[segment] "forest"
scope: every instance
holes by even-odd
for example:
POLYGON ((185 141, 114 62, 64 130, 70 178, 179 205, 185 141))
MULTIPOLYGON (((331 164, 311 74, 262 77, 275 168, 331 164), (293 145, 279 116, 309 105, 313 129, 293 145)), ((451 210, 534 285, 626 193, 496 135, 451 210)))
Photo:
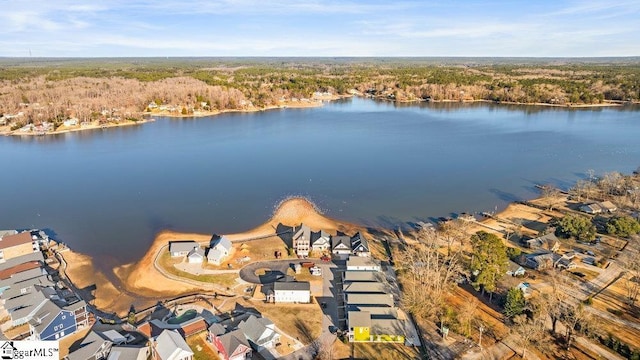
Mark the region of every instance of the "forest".
POLYGON ((117 115, 128 118, 137 118, 149 111, 148 104, 170 105, 185 114, 204 107, 212 111, 254 109, 276 106, 284 100, 309 98, 316 92, 335 95, 359 95, 399 102, 426 101, 488 101, 500 103, 543 104, 563 106, 640 102, 640 58, 601 59, 528 59, 350 58, 120 58, 94 59, 18 59, 0 58, 0 116, 21 114, 14 127, 45 121, 57 123, 71 117, 86 121, 117 115))

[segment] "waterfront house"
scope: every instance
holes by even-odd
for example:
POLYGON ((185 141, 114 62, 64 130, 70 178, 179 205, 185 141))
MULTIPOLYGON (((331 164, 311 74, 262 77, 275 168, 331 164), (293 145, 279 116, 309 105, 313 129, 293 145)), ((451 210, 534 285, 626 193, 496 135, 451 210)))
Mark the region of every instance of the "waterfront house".
POLYGON ((196 246, 188 253, 187 257, 188 263, 202 263, 205 257, 205 252, 200 246, 196 246))
POLYGON ((76 118, 71 118, 69 119, 68 119, 63 122, 63 126, 68 127, 77 126, 78 124, 78 119, 76 118))
POLYGON ((311 230, 307 225, 301 224, 300 228, 296 230, 294 226, 293 231, 292 244, 297 256, 300 257, 308 257, 311 244, 311 230))
POLYGON ((273 290, 273 301, 276 303, 310 303, 310 282, 275 282, 273 290))
POLYGON ((0 238, 0 263, 10 259, 36 252, 40 251, 39 243, 34 243, 31 233, 27 231, 21 233, 9 235, 5 235, 0 238))
POLYGON ((51 300, 47 299, 44 304, 29 321, 30 335, 31 340, 45 341, 61 339, 72 334, 88 325, 88 318, 86 310, 86 303, 82 300, 72 304, 62 306, 51 300))
POLYGON ((214 323, 209 328, 208 340, 218 352, 218 356, 223 360, 244 360, 252 357, 252 349, 246 337, 242 331, 238 329, 227 333, 225 328, 221 324, 214 323))
POLYGON ((317 232, 311 232, 311 238, 312 250, 318 252, 324 252, 331 249, 331 238, 329 234, 323 230, 317 232))
POLYGON ((111 351, 113 344, 110 340, 97 332, 92 330, 81 342, 78 348, 68 354, 64 359, 67 360, 80 360, 93 359, 97 360, 102 359, 107 359, 111 351))
POLYGON ((194 353, 179 333, 175 330, 164 330, 152 343, 152 358, 155 360, 193 360, 194 353))
POLYGON ((232 249, 232 243, 224 236, 220 237, 215 235, 210 244, 210 247, 207 254, 207 261, 212 264, 216 265, 220 265, 230 254, 232 249))
POLYGON ((172 241, 169 245, 169 251, 172 257, 182 257, 187 256, 190 251, 199 246, 197 242, 193 241, 172 241))
POLYGON ((343 235, 338 235, 331 238, 331 243, 332 253, 336 256, 342 259, 346 259, 352 252, 351 243, 351 237, 343 235))
POLYGON ((605 201, 598 203, 598 205, 604 212, 612 213, 616 211, 617 211, 617 207, 610 201, 605 201))
POLYGON ((280 335, 276 332, 274 323, 269 319, 262 317, 259 318, 252 314, 248 319, 241 321, 238 325, 238 329, 242 331, 246 338, 250 343, 253 349, 258 352, 262 351, 262 350, 274 348, 279 341, 280 335))
POLYGON ((353 254, 357 256, 366 257, 370 257, 371 255, 368 242, 360 232, 357 232, 351 239, 351 245, 353 254))
POLYGON ((374 260, 370 258, 366 257, 353 256, 349 256, 347 263, 347 271, 381 271, 381 266, 374 260))

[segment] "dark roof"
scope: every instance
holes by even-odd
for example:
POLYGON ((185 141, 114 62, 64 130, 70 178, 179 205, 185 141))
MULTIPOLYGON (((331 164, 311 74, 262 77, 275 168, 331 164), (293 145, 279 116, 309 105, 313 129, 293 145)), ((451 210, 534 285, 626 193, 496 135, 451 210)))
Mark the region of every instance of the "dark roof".
POLYGON ((29 243, 30 245, 32 242, 31 232, 23 232, 18 234, 12 235, 6 235, 0 239, 0 249, 4 249, 8 248, 29 243))
POLYGON ((308 282, 275 282, 274 285, 274 291, 310 291, 310 283, 308 282))
POLYGON ((332 249, 336 248, 338 245, 343 244, 349 249, 351 249, 351 239, 349 236, 341 235, 339 236, 333 236, 331 239, 331 245, 332 249))
POLYGON ((250 349, 250 346, 243 332, 238 329, 225 334, 219 337, 220 341, 226 352, 229 355, 233 354, 240 345, 243 345, 250 349))
POLYGON ((354 252, 355 251, 369 252, 369 246, 368 242, 360 232, 357 232, 351 239, 351 246, 354 252))

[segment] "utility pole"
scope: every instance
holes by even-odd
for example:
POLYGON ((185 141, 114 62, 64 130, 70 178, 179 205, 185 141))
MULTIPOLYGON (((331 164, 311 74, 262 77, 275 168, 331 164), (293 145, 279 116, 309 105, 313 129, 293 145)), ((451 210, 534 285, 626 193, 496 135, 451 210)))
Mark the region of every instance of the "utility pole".
POLYGON ((484 328, 482 324, 480 324, 479 329, 480 334, 479 337, 479 343, 478 343, 480 348, 482 349, 482 344, 481 342, 482 338, 482 334, 485 329, 484 328))

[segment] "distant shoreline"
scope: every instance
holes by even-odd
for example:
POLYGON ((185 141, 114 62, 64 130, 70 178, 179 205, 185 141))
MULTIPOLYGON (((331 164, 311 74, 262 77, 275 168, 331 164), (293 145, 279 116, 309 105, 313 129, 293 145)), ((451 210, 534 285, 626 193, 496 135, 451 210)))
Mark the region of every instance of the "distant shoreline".
POLYGON ((272 110, 285 109, 298 109, 322 107, 327 102, 356 97, 402 104, 427 103, 449 103, 453 104, 478 103, 501 105, 536 106, 553 107, 567 109, 582 109, 612 107, 621 107, 627 105, 640 105, 640 102, 624 102, 606 101, 602 103, 594 104, 565 104, 531 103, 509 102, 488 100, 484 99, 462 100, 425 100, 421 99, 409 100, 397 100, 391 99, 381 96, 369 96, 362 94, 357 94, 353 95, 334 95, 330 97, 316 100, 311 100, 305 101, 299 100, 295 102, 291 101, 284 102, 278 105, 272 105, 259 108, 253 107, 245 109, 228 109, 212 111, 199 111, 189 114, 184 114, 166 111, 141 112, 142 119, 137 121, 126 120, 118 123, 110 123, 101 125, 93 124, 85 126, 78 125, 60 130, 41 132, 34 131, 26 132, 22 132, 18 130, 0 130, 0 135, 9 136, 42 136, 53 135, 90 130, 138 125, 156 121, 153 117, 186 118, 197 118, 213 116, 231 113, 252 113, 272 110))

